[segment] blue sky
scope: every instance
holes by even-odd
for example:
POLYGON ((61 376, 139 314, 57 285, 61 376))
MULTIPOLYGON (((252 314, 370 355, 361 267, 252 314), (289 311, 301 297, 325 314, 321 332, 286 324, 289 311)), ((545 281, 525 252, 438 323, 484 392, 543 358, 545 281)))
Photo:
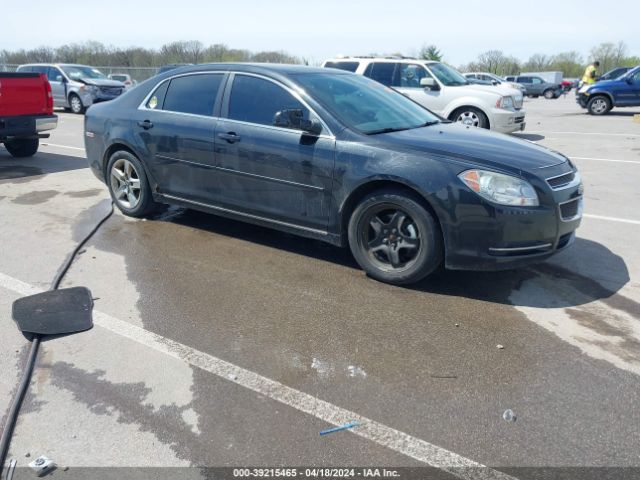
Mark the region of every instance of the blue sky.
POLYGON ((283 50, 318 62, 338 54, 356 54, 401 52, 407 55, 416 54, 424 43, 434 43, 441 49, 449 63, 457 65, 473 60, 483 51, 497 49, 525 60, 534 53, 550 54, 562 51, 576 50, 586 55, 591 47, 603 41, 625 41, 631 54, 640 55, 640 0, 623 0, 606 3, 600 1, 480 1, 460 0, 439 2, 406 0, 395 1, 277 0, 266 1, 244 0, 222 1, 188 0, 155 0, 151 2, 113 0, 80 4, 39 0, 22 1, 2 0, 2 26, 0 30, 0 49, 30 48, 42 45, 56 46, 90 39, 113 45, 155 47, 174 40, 199 40, 206 44, 224 43, 231 47, 253 50, 283 50))

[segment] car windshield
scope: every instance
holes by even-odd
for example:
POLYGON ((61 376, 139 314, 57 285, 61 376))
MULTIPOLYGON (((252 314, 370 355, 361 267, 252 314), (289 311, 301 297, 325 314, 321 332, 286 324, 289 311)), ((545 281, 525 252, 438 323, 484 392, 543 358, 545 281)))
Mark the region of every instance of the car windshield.
POLYGON ((70 79, 75 80, 84 78, 95 79, 103 79, 107 77, 104 74, 95 68, 82 66, 63 66, 62 69, 65 73, 70 79))
POLYGON ((128 78, 124 75, 111 75, 111 79, 121 81, 126 81, 127 79, 128 78))
POLYGON ((454 69, 442 63, 430 63, 426 66, 440 82, 446 86, 456 86, 469 85, 470 83, 464 76, 454 69))
POLYGON ((317 73, 305 73, 293 75, 298 84, 313 98, 342 122, 351 128, 366 134, 372 134, 411 129, 439 122, 439 117, 388 87, 362 76, 353 74, 317 73))

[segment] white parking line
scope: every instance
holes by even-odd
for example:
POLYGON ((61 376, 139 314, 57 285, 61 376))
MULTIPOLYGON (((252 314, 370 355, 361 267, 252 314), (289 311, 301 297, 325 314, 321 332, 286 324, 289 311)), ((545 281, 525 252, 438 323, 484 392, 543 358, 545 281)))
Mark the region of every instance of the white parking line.
POLYGON ((624 219, 624 218, 604 216, 589 214, 583 214, 583 216, 587 218, 591 218, 601 220, 611 221, 631 224, 640 225, 640 220, 624 219))
POLYGON ((531 131, 527 130, 527 131, 523 133, 532 134, 546 134, 553 135, 557 134, 578 135, 583 135, 606 136, 617 136, 636 137, 640 136, 640 134, 630 133, 615 133, 593 132, 571 132, 573 131, 565 132, 559 132, 553 131, 555 132, 541 131, 531 131))
POLYGON ((76 147, 63 145, 41 142, 40 145, 43 146, 54 147, 59 148, 63 148, 81 151, 85 151, 85 148, 81 147, 76 147))
POLYGON ((581 160, 595 161, 610 162, 625 163, 636 164, 640 164, 640 161, 629 160, 613 159, 596 158, 588 157, 577 157, 571 156, 570 159, 581 160))
MULTIPOLYGON (((272 399, 331 424, 338 426, 350 422, 357 422, 358 426, 347 431, 375 443, 463 479, 474 480, 515 480, 513 477, 415 437, 345 409, 213 356, 156 334, 101 312, 94 310, 93 315, 95 324, 116 334, 170 356, 272 399)), ((32 295, 43 290, 0 272, 0 287, 24 295, 32 295)))

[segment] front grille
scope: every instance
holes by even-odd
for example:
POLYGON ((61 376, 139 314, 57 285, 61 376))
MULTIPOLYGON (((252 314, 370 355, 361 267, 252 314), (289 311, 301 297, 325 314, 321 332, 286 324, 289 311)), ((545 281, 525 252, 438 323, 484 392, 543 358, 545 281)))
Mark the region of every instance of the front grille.
POLYGON ((100 87, 101 92, 108 95, 120 95, 122 92, 122 88, 120 87, 100 87))
POLYGON ((523 122, 525 117, 523 116, 521 117, 517 117, 514 119, 514 123, 518 124, 523 122))
POLYGON ((575 176, 575 172, 570 172, 559 176, 546 179, 547 182, 552 189, 558 189, 563 187, 569 184, 574 180, 575 176))
POLYGON ((568 221, 573 219, 579 215, 580 211, 580 203, 582 199, 578 198, 571 201, 564 203, 560 205, 560 211, 562 220, 568 221))

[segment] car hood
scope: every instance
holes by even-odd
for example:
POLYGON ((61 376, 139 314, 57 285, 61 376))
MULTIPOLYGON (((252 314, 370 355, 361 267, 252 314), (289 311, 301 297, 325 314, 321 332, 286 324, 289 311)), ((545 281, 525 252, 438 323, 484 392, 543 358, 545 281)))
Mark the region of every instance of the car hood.
POLYGON ((474 127, 466 127, 462 125, 453 123, 443 123, 427 127, 388 133, 378 135, 380 141, 393 144, 398 148, 403 146, 427 152, 450 157, 494 168, 510 170, 524 170, 535 174, 537 169, 549 167, 566 162, 568 158, 546 148, 524 140, 474 127))
POLYGON ((619 85, 621 83, 625 83, 625 81, 623 80, 611 79, 609 80, 601 80, 589 86, 590 88, 595 86, 598 87, 607 87, 615 85, 619 85))
POLYGON ((471 84, 464 87, 469 88, 474 90, 492 93, 501 96, 505 96, 522 97, 522 93, 521 89, 505 84, 496 85, 491 85, 471 84))
POLYGON ((101 87, 124 87, 123 83, 119 81, 108 79, 102 79, 82 78, 81 81, 88 85, 93 85, 101 87))

